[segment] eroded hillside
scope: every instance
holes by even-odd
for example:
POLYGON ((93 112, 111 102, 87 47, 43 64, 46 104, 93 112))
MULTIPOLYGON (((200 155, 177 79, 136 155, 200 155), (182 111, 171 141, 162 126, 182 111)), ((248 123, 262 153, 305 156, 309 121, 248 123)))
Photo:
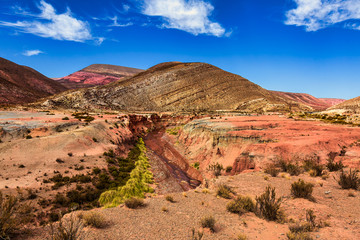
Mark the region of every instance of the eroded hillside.
POLYGON ((229 73, 211 65, 203 63, 181 63, 174 62, 160 64, 125 80, 104 86, 81 90, 61 95, 57 95, 40 104, 45 107, 55 107, 78 109, 111 109, 137 111, 170 111, 174 112, 187 111, 237 110, 242 111, 257 111, 261 112, 274 111, 286 111, 298 109, 306 109, 306 107, 297 103, 281 97, 237 75, 229 73))

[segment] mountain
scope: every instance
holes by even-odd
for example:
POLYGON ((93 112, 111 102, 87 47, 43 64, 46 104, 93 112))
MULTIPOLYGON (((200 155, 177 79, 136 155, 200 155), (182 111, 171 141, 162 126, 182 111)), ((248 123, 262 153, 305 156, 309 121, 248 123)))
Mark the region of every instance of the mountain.
POLYGON ((27 103, 35 101, 40 98, 46 97, 67 90, 67 88, 55 81, 51 79, 46 77, 35 70, 31 68, 24 66, 19 65, 3 58, 0 58, 0 104, 16 104, 27 103))
POLYGON ((347 100, 343 99, 329 98, 319 98, 319 100, 323 101, 328 104, 329 104, 331 108, 333 106, 339 104, 347 100))
POLYGON ((351 99, 343 102, 334 106, 330 107, 329 110, 344 110, 349 112, 360 113, 360 97, 356 97, 356 98, 351 99))
POLYGON ((272 91, 273 92, 281 96, 289 99, 296 102, 306 105, 310 107, 314 110, 320 111, 325 110, 330 107, 334 105, 342 102, 346 100, 341 99, 323 98, 317 98, 309 94, 303 93, 292 93, 288 92, 272 91))
POLYGON ((44 106, 87 109, 96 108, 108 108, 121 110, 160 111, 225 110, 258 111, 268 111, 289 110, 290 107, 303 107, 298 104, 282 97, 259 86, 240 76, 227 72, 209 64, 201 63, 189 63, 169 62, 157 65, 132 77, 128 77, 120 81, 111 83, 104 86, 99 86, 87 89, 81 89, 68 93, 57 95, 49 99, 43 103, 44 106))
POLYGON ((85 88, 94 86, 103 85, 120 80, 126 77, 132 76, 143 71, 143 70, 132 68, 113 65, 101 64, 93 64, 81 70, 62 78, 54 79, 65 86, 70 89, 85 88))

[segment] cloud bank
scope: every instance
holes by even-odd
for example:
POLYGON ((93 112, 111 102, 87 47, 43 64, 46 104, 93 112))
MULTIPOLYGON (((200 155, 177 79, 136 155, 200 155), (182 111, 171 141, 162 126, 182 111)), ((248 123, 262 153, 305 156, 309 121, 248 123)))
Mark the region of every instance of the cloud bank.
POLYGON ((35 56, 40 54, 43 53, 41 50, 28 50, 24 52, 23 55, 28 56, 35 56))
POLYGON ((294 0, 297 5, 297 8, 291 10, 286 13, 287 21, 286 19, 285 24, 289 25, 304 26, 307 31, 316 31, 323 28, 339 23, 352 20, 357 21, 354 23, 348 23, 344 24, 344 27, 352 29, 360 30, 360 24, 356 23, 360 18, 360 0, 294 0))
POLYGON ((58 40, 62 40, 79 42, 83 42, 87 40, 98 40, 92 36, 88 23, 75 18, 69 9, 65 13, 57 14, 53 6, 47 3, 43 0, 41 0, 38 7, 41 13, 36 15, 24 12, 20 14, 25 17, 32 18, 32 20, 23 21, 11 22, 0 21, 0 25, 8 27, 12 27, 17 29, 23 32, 46 38, 50 38, 58 40))
POLYGON ((216 36, 220 37, 225 35, 225 30, 219 23, 211 21, 209 17, 210 17, 214 9, 212 5, 202 0, 143 0, 143 8, 142 13, 149 16, 158 16, 163 18, 164 24, 160 27, 177 29, 185 31, 195 35, 203 34, 216 36))

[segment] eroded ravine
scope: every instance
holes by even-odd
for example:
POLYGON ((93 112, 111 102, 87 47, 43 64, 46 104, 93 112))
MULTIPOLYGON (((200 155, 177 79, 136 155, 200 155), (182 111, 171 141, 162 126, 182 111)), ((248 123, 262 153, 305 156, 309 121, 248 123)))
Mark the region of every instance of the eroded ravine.
POLYGON ((201 184, 202 178, 201 174, 196 170, 190 166, 187 160, 175 149, 163 130, 158 131, 154 131, 148 134, 144 139, 148 152, 147 154, 151 164, 155 179, 158 184, 158 192, 161 193, 182 191, 186 191, 195 188, 201 184))

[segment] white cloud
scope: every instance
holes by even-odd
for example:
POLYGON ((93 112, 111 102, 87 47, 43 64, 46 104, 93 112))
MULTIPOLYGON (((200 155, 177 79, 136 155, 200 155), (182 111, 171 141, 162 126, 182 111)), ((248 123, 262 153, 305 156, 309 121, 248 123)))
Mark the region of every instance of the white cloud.
POLYGON ((112 18, 109 19, 113 21, 114 22, 110 25, 108 26, 111 27, 126 27, 134 25, 132 24, 134 23, 130 22, 123 24, 118 23, 118 18, 119 17, 115 16, 112 18))
POLYGON ((225 30, 219 23, 211 21, 209 18, 213 12, 214 8, 211 4, 201 0, 142 0, 144 1, 142 13, 149 16, 159 16, 164 18, 165 22, 162 27, 168 28, 172 28, 182 30, 194 34, 194 35, 203 34, 211 35, 219 37, 223 36, 225 34, 225 30))
POLYGON ((28 50, 24 52, 23 55, 28 56, 33 56, 38 55, 44 52, 41 51, 39 50, 28 50))
MULTIPOLYGON (((289 25, 304 26, 307 31, 316 31, 323 28, 339 23, 350 20, 360 20, 360 0, 294 0, 297 5, 297 8, 291 10, 286 13, 287 21, 286 19, 285 24, 289 25)), ((360 30, 359 28, 359 24, 344 24, 347 28, 360 30)))
POLYGON ((47 3, 43 0, 41 0, 39 6, 41 13, 36 15, 24 12, 23 11, 21 15, 28 17, 36 18, 38 20, 26 21, 8 22, 0 21, 0 25, 9 27, 13 27, 18 29, 23 32, 33 34, 42 37, 46 38, 50 38, 58 40, 63 40, 79 42, 83 42, 87 40, 95 40, 91 33, 88 23, 74 18, 69 8, 65 13, 57 14, 53 6, 47 3))
POLYGON ((130 10, 130 6, 126 4, 124 4, 123 7, 124 11, 127 12, 130 10))

